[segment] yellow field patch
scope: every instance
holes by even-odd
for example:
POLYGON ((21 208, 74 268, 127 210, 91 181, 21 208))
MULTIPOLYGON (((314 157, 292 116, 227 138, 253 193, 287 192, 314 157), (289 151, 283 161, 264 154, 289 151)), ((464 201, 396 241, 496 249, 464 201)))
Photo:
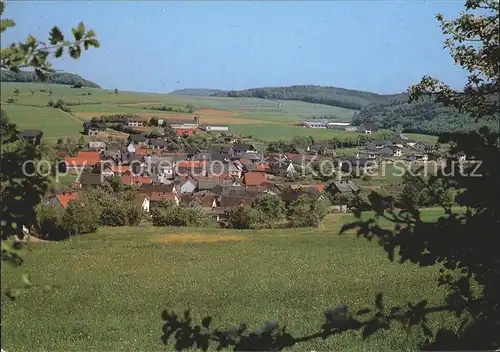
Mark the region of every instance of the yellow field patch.
POLYGON ((225 110, 207 109, 201 109, 199 110, 194 111, 194 114, 209 116, 217 116, 226 117, 239 115, 240 114, 234 111, 225 110))
POLYGON ((151 240, 156 243, 213 243, 221 243, 226 242, 241 241, 245 239, 245 236, 231 235, 216 235, 194 234, 174 234, 170 235, 154 235, 151 240))

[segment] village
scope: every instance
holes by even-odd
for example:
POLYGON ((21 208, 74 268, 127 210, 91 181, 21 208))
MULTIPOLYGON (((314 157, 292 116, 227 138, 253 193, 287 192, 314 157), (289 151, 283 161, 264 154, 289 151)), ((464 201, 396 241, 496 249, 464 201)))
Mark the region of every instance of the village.
MULTIPOLYGON (((230 133, 228 126, 212 125, 200 125, 198 119, 182 121, 158 120, 153 123, 164 129, 164 135, 154 135, 134 130, 150 124, 151 120, 135 117, 129 117, 117 122, 130 133, 126 142, 121 144, 102 141, 99 137, 111 124, 98 120, 88 121, 83 124, 83 133, 92 139, 72 156, 66 152, 58 153, 64 160, 59 167, 60 172, 79 175, 69 188, 48 196, 47 200, 66 209, 70 201, 77 199, 82 189, 103 186, 109 177, 119 176, 123 185, 135 186, 137 190, 135 198, 136 204, 146 213, 151 213, 159 203, 168 200, 179 206, 197 206, 201 212, 217 221, 222 221, 226 211, 242 205, 250 205, 259 195, 266 194, 279 195, 285 204, 289 204, 305 194, 313 200, 328 199, 327 190, 330 198, 336 194, 354 194, 362 187, 357 180, 365 174, 376 171, 380 161, 389 162, 404 161, 408 163, 425 164, 431 161, 442 162, 445 155, 439 152, 434 145, 408 139, 398 138, 379 140, 371 138, 352 155, 337 156, 327 143, 318 142, 304 147, 291 146, 285 151, 258 150, 252 142, 230 133), (169 141, 191 138, 198 133, 208 133, 218 142, 203 149, 196 147, 174 151, 168 149, 169 141), (318 162, 329 163, 331 171, 326 180, 323 169, 318 162), (320 178, 315 171, 323 172, 320 178)), ((41 145, 43 131, 22 131, 21 137, 33 144, 41 145)), ((373 124, 367 123, 357 127, 358 133, 370 135, 379 129, 373 124)), ((348 204, 332 204, 331 212, 348 212, 348 204)), ((465 155, 457 155, 458 160, 465 161, 465 155)))

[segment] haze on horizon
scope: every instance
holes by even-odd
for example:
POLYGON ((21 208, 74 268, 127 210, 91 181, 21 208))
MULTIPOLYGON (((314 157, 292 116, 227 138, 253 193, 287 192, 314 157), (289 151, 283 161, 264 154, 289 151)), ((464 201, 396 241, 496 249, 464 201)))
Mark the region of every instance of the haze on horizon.
POLYGON ((80 75, 99 84, 103 88, 165 93, 184 88, 243 89, 268 86, 309 85, 324 85, 383 93, 398 93, 406 90, 409 85, 417 83, 426 74, 440 78, 460 90, 467 77, 442 48, 444 39, 434 15, 439 12, 450 18, 456 17, 463 7, 463 1, 291 2, 8 2, 5 13, 6 18, 15 18, 17 27, 2 34, 4 43, 23 40, 29 33, 42 40, 46 39, 50 28, 57 24, 66 34, 82 20, 87 27, 96 30, 102 48, 92 50, 77 61, 67 58, 56 61, 55 68, 80 75))

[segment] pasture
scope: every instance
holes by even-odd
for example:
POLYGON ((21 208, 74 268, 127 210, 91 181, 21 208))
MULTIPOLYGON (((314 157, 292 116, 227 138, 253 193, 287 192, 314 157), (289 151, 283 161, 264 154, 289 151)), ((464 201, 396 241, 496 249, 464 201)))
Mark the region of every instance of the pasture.
MULTIPOLYGON (((1 267, 3 288, 17 284, 22 273, 28 273, 36 286, 27 290, 14 302, 2 295, 2 347, 8 351, 56 350, 164 350, 160 340, 162 325, 160 314, 165 308, 180 313, 190 308, 194 322, 200 323, 203 316, 211 316, 213 327, 228 328, 244 320, 252 331, 274 318, 295 336, 317 332, 323 321, 323 312, 339 303, 347 304, 351 313, 366 307, 373 308, 375 295, 382 291, 387 307, 427 298, 430 304, 439 304, 446 293, 435 285, 438 267, 419 268, 415 265, 392 263, 378 245, 350 234, 338 235, 341 224, 354 220, 352 215, 331 215, 326 219, 324 229, 249 230, 139 227, 104 228, 93 234, 74 237, 64 242, 32 244, 21 251, 25 262, 21 268, 1 267)), ((363 343, 359 332, 351 332, 301 344, 292 350, 411 350, 424 338, 421 331, 413 330, 408 333, 398 329, 378 332, 363 343)), ((453 317, 442 314, 431 316, 429 327, 453 326, 453 317)), ((438 210, 427 210, 424 217, 429 220, 443 214, 438 210)))
POLYGON ((83 131, 82 122, 76 118, 58 109, 47 107, 26 106, 9 104, 2 104, 2 108, 13 122, 17 125, 19 129, 41 129, 44 134, 44 139, 54 140, 65 137, 79 138, 81 136, 80 132, 83 131))
POLYGON ((272 124, 261 126, 258 124, 236 124, 231 126, 231 131, 247 136, 251 136, 264 141, 289 140, 296 136, 311 136, 318 140, 323 140, 335 138, 339 139, 352 138, 358 137, 356 132, 349 132, 341 130, 329 129, 323 129, 307 128, 286 124, 272 124))
MULTIPOLYGON (((146 117, 155 117, 167 119, 193 119, 198 114, 201 124, 217 124, 230 125, 230 132, 249 135, 258 140, 263 141, 290 139, 298 135, 312 136, 317 139, 344 138, 356 137, 356 133, 339 130, 313 129, 306 129, 292 125, 298 122, 313 117, 328 116, 331 121, 347 122, 351 120, 355 111, 332 106, 295 101, 280 101, 252 98, 200 97, 121 91, 117 95, 111 90, 88 88, 73 88, 69 86, 46 83, 17 83, 7 82, 1 84, 1 94, 2 108, 6 110, 11 119, 23 129, 41 128, 49 140, 60 137, 79 137, 82 130, 81 123, 94 117, 115 114, 135 114, 146 117), (47 102, 62 99, 71 104, 71 113, 65 113, 57 109, 47 108, 47 102), (187 104, 193 104, 195 113, 168 112, 155 110, 151 108, 164 106, 184 110, 187 104), (5 103, 10 99, 14 99, 13 103, 5 103), (14 89, 19 89, 19 93, 15 94, 14 89)), ((423 139, 431 141, 436 137, 408 134, 408 138, 423 139)))

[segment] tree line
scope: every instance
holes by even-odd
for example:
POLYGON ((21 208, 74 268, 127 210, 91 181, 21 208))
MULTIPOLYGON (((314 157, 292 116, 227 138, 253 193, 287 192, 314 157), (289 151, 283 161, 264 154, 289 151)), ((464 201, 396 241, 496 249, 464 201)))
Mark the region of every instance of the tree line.
POLYGON ((286 87, 268 87, 234 91, 222 91, 211 94, 211 96, 238 97, 246 97, 277 100, 294 100, 340 107, 348 109, 359 110, 365 106, 374 103, 386 103, 400 100, 405 98, 406 94, 397 94, 385 95, 362 91, 326 86, 304 85, 298 85, 286 87))
MULTIPOLYGON (((62 72, 53 72, 47 74, 47 82, 56 84, 71 85, 76 85, 80 84, 84 87, 95 88, 101 88, 100 86, 93 82, 85 79, 79 75, 70 73, 62 72)), ((41 82, 35 72, 31 71, 24 71, 16 72, 1 70, 0 73, 0 80, 3 82, 41 82)))
POLYGON ((483 126, 487 126, 494 130, 498 130, 498 121, 491 119, 485 119, 477 123, 471 118, 454 107, 435 102, 427 97, 422 100, 417 102, 399 101, 383 104, 372 104, 363 108, 353 119, 353 125, 359 125, 365 122, 370 122, 375 123, 378 127, 388 129, 399 129, 404 132, 413 133, 418 133, 434 135, 440 135, 444 133, 459 133, 472 131, 483 126))

